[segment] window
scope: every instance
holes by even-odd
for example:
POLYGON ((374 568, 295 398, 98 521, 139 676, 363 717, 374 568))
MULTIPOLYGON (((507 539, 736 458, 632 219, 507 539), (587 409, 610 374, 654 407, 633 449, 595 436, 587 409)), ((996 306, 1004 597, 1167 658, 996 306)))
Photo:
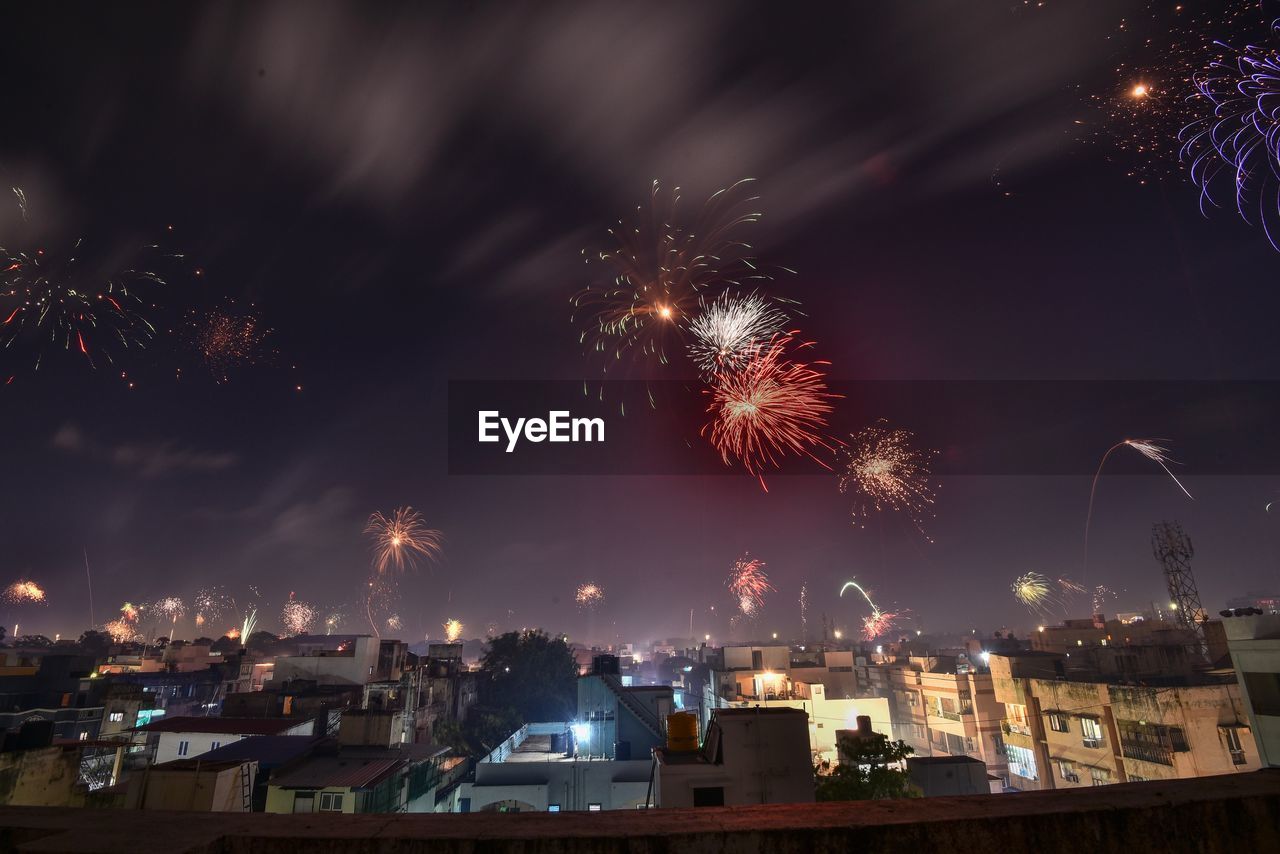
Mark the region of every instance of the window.
POLYGON ((762 650, 753 650, 751 654, 752 656, 752 669, 758 671, 764 669, 763 663, 762 650))
POLYGON ((215 750, 221 746, 221 742, 217 741, 212 741, 210 750, 215 750))
POLYGON ((177 753, 178 756, 187 756, 189 748, 189 741, 185 740, 181 740, 178 742, 177 753))
POLYGON ((1233 764, 1238 765, 1245 764, 1246 760, 1238 730, 1234 726, 1221 729, 1225 743, 1232 759, 1233 764))
POLYGON ((1109 770, 1104 768, 1090 768, 1091 785, 1098 786, 1107 785, 1111 783, 1111 774, 1109 770))
POLYGON ((343 793, 327 792, 321 792, 320 797, 319 812, 342 812, 344 795, 343 793))
POLYGON ((1034 752, 1027 748, 1015 745, 1007 745, 1009 771, 1013 774, 1028 780, 1038 780, 1034 752))
POLYGON ((1074 783, 1079 783, 1080 779, 1075 766, 1071 761, 1059 760, 1058 765, 1059 776, 1062 780, 1074 783))
POLYGON ((293 808, 293 813, 314 813, 315 791, 297 792, 294 799, 293 808))
POLYGON ((588 803, 588 812, 597 812, 602 810, 602 803, 588 803))
POLYGON ((1089 717, 1081 717, 1081 728, 1083 739, 1083 743, 1085 747, 1096 748, 1101 746, 1103 738, 1100 724, 1098 719, 1089 717))
POLYGON ((1066 714, 1059 712, 1048 712, 1048 719, 1051 731, 1062 733, 1070 732, 1069 719, 1066 714))
POLYGON ((695 787, 693 790, 694 807, 715 806, 724 806, 724 787, 695 787))
POLYGON ((79 741, 86 741, 88 737, 88 731, 81 731, 79 734, 79 741))
POLYGON ((124 717, 124 713, 121 711, 114 711, 109 714, 109 721, 117 723, 123 722, 124 717))
POLYGON ((1015 704, 1006 704, 1007 714, 1007 721, 1010 731, 1025 734, 1030 734, 1030 732, 1025 705, 1015 704))
POLYGON ((559 813, 561 810, 560 804, 549 804, 547 811, 551 813, 559 813))

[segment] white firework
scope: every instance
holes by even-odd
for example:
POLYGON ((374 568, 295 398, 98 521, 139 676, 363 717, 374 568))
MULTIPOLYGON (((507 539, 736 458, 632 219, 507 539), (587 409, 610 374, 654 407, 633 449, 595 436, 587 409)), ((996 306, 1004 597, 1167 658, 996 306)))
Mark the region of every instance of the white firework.
POLYGON ((755 294, 744 297, 723 293, 699 312, 688 328, 695 338, 689 345, 690 356, 704 374, 710 376, 723 371, 736 371, 744 366, 758 347, 784 331, 788 322, 788 315, 767 300, 755 294))

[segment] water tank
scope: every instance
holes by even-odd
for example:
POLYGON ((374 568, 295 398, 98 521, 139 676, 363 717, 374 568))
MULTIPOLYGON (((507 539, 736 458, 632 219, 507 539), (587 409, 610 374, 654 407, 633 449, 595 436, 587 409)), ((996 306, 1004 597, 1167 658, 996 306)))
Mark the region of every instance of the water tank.
POLYGON ((690 712, 675 712, 667 716, 667 749, 674 752, 683 752, 696 751, 698 747, 698 719, 696 715, 690 712))

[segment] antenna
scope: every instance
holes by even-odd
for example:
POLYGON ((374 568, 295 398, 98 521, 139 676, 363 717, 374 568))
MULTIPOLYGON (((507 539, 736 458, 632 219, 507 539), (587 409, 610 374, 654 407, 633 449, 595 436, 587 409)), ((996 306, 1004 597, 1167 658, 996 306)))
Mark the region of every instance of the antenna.
POLYGON ((1179 523, 1165 521, 1153 525, 1152 544, 1154 556, 1162 565, 1176 622, 1196 635, 1196 649, 1207 658, 1208 651, 1204 636, 1203 622, 1206 618, 1201 602, 1191 565, 1194 549, 1192 542, 1179 523))

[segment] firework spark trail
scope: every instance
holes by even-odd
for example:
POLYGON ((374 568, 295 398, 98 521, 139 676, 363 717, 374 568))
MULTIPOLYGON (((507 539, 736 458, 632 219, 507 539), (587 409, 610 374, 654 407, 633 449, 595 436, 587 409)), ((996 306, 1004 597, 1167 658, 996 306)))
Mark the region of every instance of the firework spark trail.
POLYGON ((1113 452, 1122 447, 1130 447, 1148 459, 1154 461, 1164 470, 1183 493, 1190 499, 1195 499, 1168 467, 1168 463, 1175 462, 1169 455, 1169 449, 1160 443, 1169 441, 1165 439, 1125 439, 1110 447, 1101 459, 1092 481, 1086 519, 1084 537, 1084 558, 1083 571, 1087 573, 1089 554, 1089 540, 1092 517, 1097 486, 1105 464, 1113 452))
POLYGON ((854 580, 849 580, 841 588, 839 594, 841 599, 848 589, 853 588, 862 596, 871 610, 871 614, 863 619, 861 633, 864 640, 871 642, 888 632, 895 624, 901 614, 881 610, 872 599, 867 590, 854 580))
POLYGON ((460 620, 451 618, 447 620, 443 625, 447 642, 452 643, 458 642, 464 632, 464 625, 460 620))
POLYGON ((749 617, 754 616, 763 608, 765 596, 777 590, 769 582, 768 577, 764 570, 765 564, 757 559, 753 559, 747 554, 735 561, 725 582, 732 596, 737 600, 738 608, 742 615, 749 617))
MULTIPOLYGON (((1260 224, 1271 246, 1280 251, 1275 220, 1280 214, 1280 136, 1276 133, 1280 123, 1280 50, 1249 44, 1238 50, 1222 42, 1214 43, 1219 54, 1193 76, 1194 95, 1186 100, 1197 108, 1198 116, 1187 123, 1178 136, 1182 144, 1180 159, 1190 165, 1191 180, 1200 188, 1200 211, 1207 215, 1209 208, 1218 206, 1219 185, 1233 196, 1237 213, 1247 224, 1260 224)), ((1280 22, 1273 24, 1272 40, 1280 30, 1280 22)))
POLYGON ((1011 585, 1011 590, 1018 601, 1034 613, 1047 614, 1054 610, 1061 602, 1060 597, 1054 592, 1054 588, 1049 579, 1037 572, 1029 572, 1017 577, 1011 585))
POLYGON ((282 608, 280 620, 285 629, 292 635, 306 635, 317 618, 317 612, 313 606, 306 602, 295 598, 295 594, 291 592, 287 601, 282 608))
POLYGON ((838 452, 844 462, 839 481, 840 492, 856 499, 851 511, 854 524, 863 528, 871 515, 887 510, 905 515, 925 538, 930 540, 924 529, 925 516, 933 516, 929 509, 935 502, 937 484, 931 480, 931 464, 938 451, 917 449, 914 434, 908 430, 890 427, 883 418, 850 436, 849 444, 838 452))
POLYGON ((799 596, 800 614, 802 629, 802 634, 801 638, 804 642, 808 640, 807 633, 807 612, 808 604, 807 581, 801 585, 799 596))
POLYGON ((705 379, 710 380, 721 371, 738 371, 744 368, 758 349, 786 330, 789 318, 786 313, 765 298, 756 294, 740 296, 725 292, 704 306, 688 326, 694 340, 688 345, 689 354, 705 379))
POLYGON ((399 572, 416 567, 419 557, 437 561, 442 551, 442 533, 427 527, 421 515, 411 507, 405 506, 395 510, 390 519, 379 512, 372 513, 363 531, 373 539, 373 569, 379 575, 386 575, 390 569, 399 572))
POLYGON ((20 579, 9 584, 0 595, 10 605, 33 604, 44 604, 48 602, 46 591, 38 584, 32 580, 20 579))
MULTIPOLYGON (((825 468, 831 468, 813 452, 817 447, 831 449, 821 432, 826 426, 826 418, 833 410, 831 401, 841 396, 828 392, 824 376, 808 364, 792 361, 787 352, 793 340, 793 334, 776 337, 756 351, 741 371, 717 373, 711 389, 703 391, 711 397, 706 411, 713 419, 700 430, 719 453, 724 463, 731 466, 735 459, 767 489, 763 475, 765 467, 779 468, 783 457, 792 453, 809 457, 825 468)), ((797 350, 813 346, 811 341, 796 346, 797 350)), ((818 361, 813 365, 826 366, 828 362, 818 361)))
POLYGON ((585 582, 578 586, 575 593, 575 602, 577 606, 585 610, 593 610, 602 604, 605 597, 603 588, 594 582, 585 582))
POLYGON ((604 372, 625 359, 658 366, 668 365, 667 340, 679 334, 703 292, 769 278, 761 274, 749 258, 750 247, 736 236, 741 227, 758 221, 760 214, 751 208, 757 197, 743 196, 752 179, 746 179, 714 194, 691 221, 684 218, 679 187, 665 193, 656 180, 652 183, 647 207, 638 205, 634 222, 620 222, 608 231, 616 243, 615 248, 599 253, 598 259, 610 267, 612 282, 583 289, 572 298, 572 322, 581 324, 580 343, 604 358, 604 372))

